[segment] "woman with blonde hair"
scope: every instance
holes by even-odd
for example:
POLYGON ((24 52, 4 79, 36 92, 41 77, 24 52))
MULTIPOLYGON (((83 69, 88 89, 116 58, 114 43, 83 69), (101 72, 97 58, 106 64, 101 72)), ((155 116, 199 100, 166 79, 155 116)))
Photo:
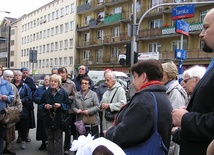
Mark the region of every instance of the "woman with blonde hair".
POLYGON ((43 93, 40 104, 39 105, 40 110, 44 110, 45 115, 44 119, 45 123, 45 129, 47 134, 48 140, 48 155, 61 155, 63 154, 62 145, 63 144, 62 139, 62 115, 69 109, 70 105, 68 97, 68 95, 64 89, 60 87, 61 83, 61 76, 54 74, 50 77, 50 87, 43 93))
MULTIPOLYGON (((166 88, 166 92, 168 96, 170 101, 173 108, 174 109, 179 108, 183 106, 186 106, 188 102, 188 99, 186 91, 183 88, 179 83, 177 79, 178 72, 177 67, 173 61, 171 61, 162 64, 163 70, 163 77, 162 82, 165 86, 166 88)), ((179 155, 179 145, 178 145, 172 141, 171 140, 169 151, 169 155, 179 155)))

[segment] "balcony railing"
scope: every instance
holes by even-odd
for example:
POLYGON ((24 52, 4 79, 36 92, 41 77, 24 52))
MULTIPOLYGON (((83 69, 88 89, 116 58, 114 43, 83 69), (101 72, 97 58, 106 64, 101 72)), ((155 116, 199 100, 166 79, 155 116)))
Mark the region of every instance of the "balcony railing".
MULTIPOLYGON (((118 61, 118 57, 111 57, 111 56, 107 54, 108 55, 103 54, 106 55, 102 58, 98 58, 100 59, 90 56, 90 59, 86 60, 83 60, 83 58, 79 58, 82 60, 76 59, 76 64, 86 64, 90 65, 103 64, 107 64, 109 63, 116 64, 120 63, 118 61)), ((187 59, 184 61, 193 61, 204 60, 212 59, 214 57, 214 53, 206 53, 199 49, 195 49, 197 50, 187 50, 187 59)), ((160 61, 175 60, 174 53, 173 51, 164 51, 159 53, 159 59, 160 61)))
MULTIPOLYGON (((175 27, 173 26, 164 26, 166 27, 156 28, 150 29, 140 30, 139 33, 138 38, 142 38, 151 37, 165 35, 172 34, 176 34, 175 29, 175 27)), ((190 24, 190 31, 188 32, 201 31, 203 27, 203 26, 201 22, 194 22, 190 24)))

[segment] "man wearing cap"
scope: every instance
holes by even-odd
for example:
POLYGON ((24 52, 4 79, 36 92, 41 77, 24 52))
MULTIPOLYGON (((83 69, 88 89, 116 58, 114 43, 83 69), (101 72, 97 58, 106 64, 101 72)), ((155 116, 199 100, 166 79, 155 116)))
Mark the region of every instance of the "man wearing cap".
MULTIPOLYGON (((30 88, 32 92, 32 96, 36 90, 36 87, 32 78, 30 77, 29 76, 29 69, 26 67, 22 67, 20 71, 21 71, 23 75, 22 74, 22 79, 23 83, 27 84, 30 88)), ((35 128, 35 120, 34 109, 34 105, 32 100, 31 107, 29 108, 31 108, 29 116, 29 129, 32 129, 35 128)), ((31 140, 29 136, 29 130, 28 131, 28 136, 26 141, 28 142, 32 141, 31 140)))

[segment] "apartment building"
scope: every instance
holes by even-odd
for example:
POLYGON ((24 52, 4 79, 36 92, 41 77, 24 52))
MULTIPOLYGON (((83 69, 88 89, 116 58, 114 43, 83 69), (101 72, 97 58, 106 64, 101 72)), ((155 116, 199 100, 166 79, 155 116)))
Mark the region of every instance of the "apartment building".
MULTIPOLYGON (((75 65, 86 64, 90 69, 101 70, 108 68, 121 71, 128 73, 130 72, 130 66, 121 66, 119 63, 118 58, 120 54, 124 54, 126 49, 123 47, 131 41, 132 35, 133 11, 133 1, 127 0, 79 0, 77 3, 77 37, 75 65)), ((160 61, 163 62, 171 60, 175 61, 178 65, 179 60, 174 57, 175 49, 179 49, 181 44, 181 35, 175 32, 175 22, 171 18, 173 5, 166 6, 162 6, 159 4, 166 3, 195 2, 209 2, 205 0, 164 0, 137 0, 136 9, 137 19, 137 23, 142 16, 146 11, 154 6, 158 5, 161 6, 152 10, 145 16, 139 28, 139 32, 136 40, 137 42, 137 49, 138 53, 142 53, 157 52, 160 61)), ((195 14, 193 18, 183 19, 190 24, 190 36, 184 36, 183 43, 183 49, 187 51, 187 59, 183 61, 184 67, 188 67, 190 65, 198 64, 207 65, 214 55, 202 52, 200 40, 198 36, 202 29, 203 18, 209 9, 213 8, 214 4, 195 4, 195 14)))
POLYGON ((54 67, 66 67, 70 74, 70 72, 74 71, 75 45, 75 38, 76 32, 75 28, 76 16, 76 0, 67 1, 69 0, 55 0, 33 11, 28 14, 24 15, 18 19, 10 25, 11 31, 11 45, 10 49, 14 54, 10 56, 11 61, 14 61, 10 67, 13 68, 19 68, 25 66, 31 69, 35 73, 46 74, 51 73, 51 69, 54 67), (34 56, 34 62, 29 62, 29 57, 31 50, 36 50, 38 54, 34 56))

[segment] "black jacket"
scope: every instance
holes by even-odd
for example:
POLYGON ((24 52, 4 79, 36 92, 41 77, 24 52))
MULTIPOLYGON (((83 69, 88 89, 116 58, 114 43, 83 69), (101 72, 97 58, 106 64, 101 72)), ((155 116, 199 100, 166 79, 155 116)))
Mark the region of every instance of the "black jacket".
POLYGON ((155 113, 154 98, 150 92, 153 92, 156 97, 158 106, 158 131, 160 134, 166 147, 169 148, 170 138, 171 133, 172 121, 171 115, 172 107, 170 102, 167 96, 165 86, 161 85, 153 85, 148 87, 136 93, 132 98, 128 104, 124 106, 118 114, 116 121, 117 125, 112 127, 108 130, 107 129, 106 138, 114 142, 124 149, 141 143, 145 141, 153 134, 154 128, 155 113))

